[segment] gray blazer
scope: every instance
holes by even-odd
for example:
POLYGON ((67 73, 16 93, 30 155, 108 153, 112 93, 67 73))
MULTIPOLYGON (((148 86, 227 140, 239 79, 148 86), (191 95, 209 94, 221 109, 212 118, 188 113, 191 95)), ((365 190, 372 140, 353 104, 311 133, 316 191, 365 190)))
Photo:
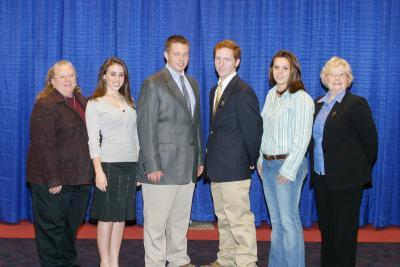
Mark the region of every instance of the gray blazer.
POLYGON ((186 76, 193 90, 196 100, 193 118, 187 107, 183 96, 178 86, 175 82, 167 68, 164 67, 162 70, 149 77, 143 83, 138 104, 138 112, 137 123, 140 148, 138 164, 139 165, 138 180, 144 183, 151 183, 147 178, 146 174, 160 170, 164 172, 159 184, 164 185, 172 184, 175 185, 187 184, 196 181, 197 171, 198 166, 203 165, 201 137, 201 123, 200 114, 199 93, 197 81, 190 77, 186 76))

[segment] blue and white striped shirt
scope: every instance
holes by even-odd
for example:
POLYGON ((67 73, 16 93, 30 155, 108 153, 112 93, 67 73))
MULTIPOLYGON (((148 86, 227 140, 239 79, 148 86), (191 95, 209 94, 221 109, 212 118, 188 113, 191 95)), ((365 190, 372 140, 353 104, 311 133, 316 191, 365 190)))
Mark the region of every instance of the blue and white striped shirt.
POLYGON ((300 90, 293 94, 286 91, 281 97, 276 93, 277 85, 268 92, 264 106, 261 115, 263 119, 263 133, 260 153, 259 164, 263 159, 263 154, 272 155, 289 154, 280 170, 279 174, 290 180, 294 181, 296 177, 297 171, 304 157, 311 137, 314 111, 314 103, 312 99, 304 90, 300 90))

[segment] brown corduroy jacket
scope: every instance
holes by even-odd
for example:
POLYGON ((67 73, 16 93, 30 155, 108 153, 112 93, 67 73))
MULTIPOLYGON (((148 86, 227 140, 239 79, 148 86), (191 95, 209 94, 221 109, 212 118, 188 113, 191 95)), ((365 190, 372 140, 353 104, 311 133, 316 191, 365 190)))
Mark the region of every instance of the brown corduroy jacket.
MULTIPOLYGON (((91 164, 88 145, 88 137, 85 122, 74 109, 69 106, 63 96, 56 89, 54 92, 36 102, 33 108, 30 121, 30 143, 27 161, 27 182, 38 184, 47 184, 49 188, 61 185, 77 185, 90 183, 89 170, 91 164)), ((87 100, 80 93, 75 91, 75 98, 85 111, 87 100)))

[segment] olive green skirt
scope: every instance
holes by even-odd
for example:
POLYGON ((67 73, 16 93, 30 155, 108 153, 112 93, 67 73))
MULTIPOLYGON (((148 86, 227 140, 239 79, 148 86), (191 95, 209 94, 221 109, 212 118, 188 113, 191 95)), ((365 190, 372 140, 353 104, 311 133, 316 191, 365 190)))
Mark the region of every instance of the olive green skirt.
POLYGON ((107 187, 106 192, 101 192, 94 184, 94 190, 92 200, 92 204, 90 212, 90 217, 97 220, 107 222, 117 222, 133 220, 135 219, 136 211, 136 184, 137 162, 125 162, 109 163, 103 162, 102 165, 103 170, 107 178, 107 187))

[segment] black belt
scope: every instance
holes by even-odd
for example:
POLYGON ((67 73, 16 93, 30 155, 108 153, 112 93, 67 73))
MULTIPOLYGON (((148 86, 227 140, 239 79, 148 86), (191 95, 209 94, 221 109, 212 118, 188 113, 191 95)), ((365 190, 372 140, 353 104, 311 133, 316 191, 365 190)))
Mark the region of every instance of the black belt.
POLYGON ((269 160, 282 160, 287 158, 288 156, 288 154, 273 155, 269 155, 263 154, 264 159, 269 160))

